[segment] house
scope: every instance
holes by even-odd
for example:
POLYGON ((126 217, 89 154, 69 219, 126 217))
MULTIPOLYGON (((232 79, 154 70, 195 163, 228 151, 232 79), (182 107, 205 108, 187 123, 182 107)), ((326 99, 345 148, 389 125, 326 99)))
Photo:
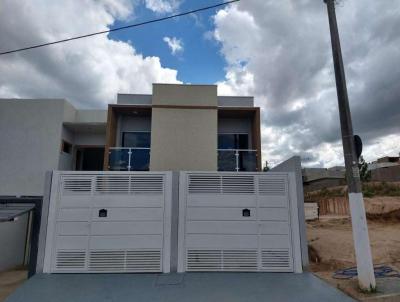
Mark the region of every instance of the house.
POLYGON ((303 168, 302 170, 304 189, 305 192, 308 192, 337 186, 346 185, 345 178, 345 168, 341 166, 336 166, 329 168, 303 168))
POLYGON ((45 172, 50 170, 93 171, 105 170, 120 171, 178 171, 182 170, 203 171, 261 171, 260 109, 254 106, 253 97, 239 97, 217 96, 217 85, 193 85, 153 84, 153 94, 118 94, 116 104, 109 104, 107 110, 84 110, 76 108, 65 99, 0 99, 0 139, 2 143, 0 150, 0 183, 0 195, 20 196, 25 195, 42 195, 45 172))
POLYGON ((384 181, 388 182, 393 181, 400 181, 400 157, 392 156, 385 156, 387 157, 380 158, 373 162, 368 165, 368 170, 371 171, 371 181, 384 181))
POLYGON ((216 85, 184 85, 154 84, 152 95, 118 94, 116 104, 109 104, 107 110, 79 110, 65 100, 0 100, 0 138, 3 143, 0 153, 0 195, 43 195, 42 216, 36 256, 36 271, 48 273, 123 272, 246 271, 301 272, 308 262, 300 163, 300 157, 294 157, 266 173, 261 171, 260 108, 254 106, 253 97, 234 97, 218 96, 216 85))

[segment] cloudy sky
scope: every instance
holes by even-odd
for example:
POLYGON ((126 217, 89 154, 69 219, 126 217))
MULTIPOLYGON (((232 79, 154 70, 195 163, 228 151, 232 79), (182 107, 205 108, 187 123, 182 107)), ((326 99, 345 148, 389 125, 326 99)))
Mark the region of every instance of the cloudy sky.
MULTIPOLYGON (((326 8, 322 0, 242 0, 238 4, 147 26, 29 51, 0 56, 0 97, 48 97, 66 98, 80 108, 104 108, 105 104, 115 102, 117 93, 150 93, 152 82, 182 83, 218 83, 220 95, 253 95, 258 106, 262 107, 263 161, 268 160, 273 165, 295 154, 301 155, 304 164, 310 166, 329 166, 342 164, 342 153, 336 95, 326 8)), ((355 132, 364 139, 364 155, 368 161, 384 155, 397 155, 400 150, 400 2, 396 0, 342 0, 337 11, 355 132)), ((219 0, 0 0, 0 52, 125 25, 217 3, 219 0)))

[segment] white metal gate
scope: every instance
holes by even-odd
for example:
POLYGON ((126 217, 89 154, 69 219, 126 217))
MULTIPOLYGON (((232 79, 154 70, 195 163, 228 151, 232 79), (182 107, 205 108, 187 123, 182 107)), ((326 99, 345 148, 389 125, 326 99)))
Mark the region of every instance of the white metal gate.
POLYGON ((214 173, 198 172, 182 172, 180 178, 179 242, 178 271, 263 271, 302 272, 295 180, 295 173, 241 173, 219 172, 214 173))
POLYGON ((172 178, 170 172, 63 172, 54 171, 53 176, 47 233, 44 272, 62 273, 73 272, 169 272, 170 266, 171 194, 172 178))

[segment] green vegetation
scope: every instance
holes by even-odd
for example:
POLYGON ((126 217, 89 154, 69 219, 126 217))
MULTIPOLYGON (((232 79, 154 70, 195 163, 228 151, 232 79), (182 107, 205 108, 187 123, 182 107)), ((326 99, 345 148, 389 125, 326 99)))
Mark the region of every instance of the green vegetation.
POLYGON ((384 196, 400 196, 400 185, 395 183, 392 183, 382 182, 380 183, 363 183, 363 193, 365 197, 384 196))
POLYGON ((371 178, 371 171, 368 170, 368 165, 366 161, 364 160, 363 156, 360 156, 359 160, 359 164, 358 164, 360 175, 361 181, 365 182, 370 180, 371 178))
MULTIPOLYGON (((363 193, 364 197, 371 198, 377 196, 389 196, 393 197, 400 196, 400 183, 375 182, 364 182, 362 186, 363 193)), ((342 187, 326 188, 316 191, 305 193, 305 201, 309 201, 308 202, 322 199, 326 199, 338 197, 347 197, 347 186, 342 187)))
POLYGON ((359 291, 364 294, 368 295, 369 294, 376 294, 378 291, 377 287, 372 286, 372 284, 370 284, 370 288, 368 289, 361 289, 359 286, 359 291))
POLYGON ((271 169, 270 168, 267 160, 265 163, 264 169, 263 167, 263 172, 267 172, 271 169))
POLYGON ((305 201, 311 202, 312 201, 323 199, 333 198, 338 197, 343 197, 347 196, 347 188, 345 187, 337 187, 335 188, 328 188, 330 189, 324 188, 320 190, 306 193, 305 194, 305 201))

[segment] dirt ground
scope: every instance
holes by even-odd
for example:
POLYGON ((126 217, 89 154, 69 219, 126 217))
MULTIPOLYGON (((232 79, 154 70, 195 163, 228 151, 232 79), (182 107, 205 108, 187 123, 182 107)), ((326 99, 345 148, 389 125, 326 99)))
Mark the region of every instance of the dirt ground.
MULTIPOLYGON (((333 273, 337 270, 355 266, 355 258, 350 217, 338 217, 322 216, 319 220, 307 222, 307 234, 309 245, 309 251, 311 263, 310 270, 323 279, 357 299, 361 299, 367 296, 359 292, 356 279, 346 280, 333 279, 333 273)), ((391 197, 376 198, 368 199, 365 204, 368 220, 368 225, 374 265, 383 264, 391 266, 394 269, 400 271, 400 199, 391 197)), ((397 278, 392 278, 384 282, 400 282, 397 278)), ((382 280, 378 280, 378 290, 381 283, 382 285, 382 280)))
MULTIPOLYGON (((324 217, 317 221, 307 223, 307 235, 311 249, 316 250, 316 256, 312 251, 313 259, 314 271, 328 270, 332 270, 349 267, 355 264, 355 259, 353 242, 351 224, 349 218, 334 218, 324 217)), ((390 221, 386 222, 380 221, 368 221, 369 232, 372 249, 373 260, 375 264, 379 264, 383 263, 390 264, 400 264, 400 222, 390 221)))
MULTIPOLYGON (((313 262, 313 270, 319 271, 328 269, 333 270, 350 266, 355 264, 355 260, 350 217, 342 216, 343 217, 321 216, 319 220, 311 221, 307 222, 307 235, 310 248, 311 261, 313 262)), ((400 197, 375 197, 373 198, 365 198, 365 206, 368 222, 369 234, 372 248, 373 260, 375 264, 385 263, 388 264, 397 264, 400 260, 400 197)))
POLYGON ((5 301, 6 297, 10 295, 13 291, 25 281, 27 277, 27 270, 23 268, 18 268, 16 269, 3 272, 0 272, 0 302, 1 302, 5 301))

